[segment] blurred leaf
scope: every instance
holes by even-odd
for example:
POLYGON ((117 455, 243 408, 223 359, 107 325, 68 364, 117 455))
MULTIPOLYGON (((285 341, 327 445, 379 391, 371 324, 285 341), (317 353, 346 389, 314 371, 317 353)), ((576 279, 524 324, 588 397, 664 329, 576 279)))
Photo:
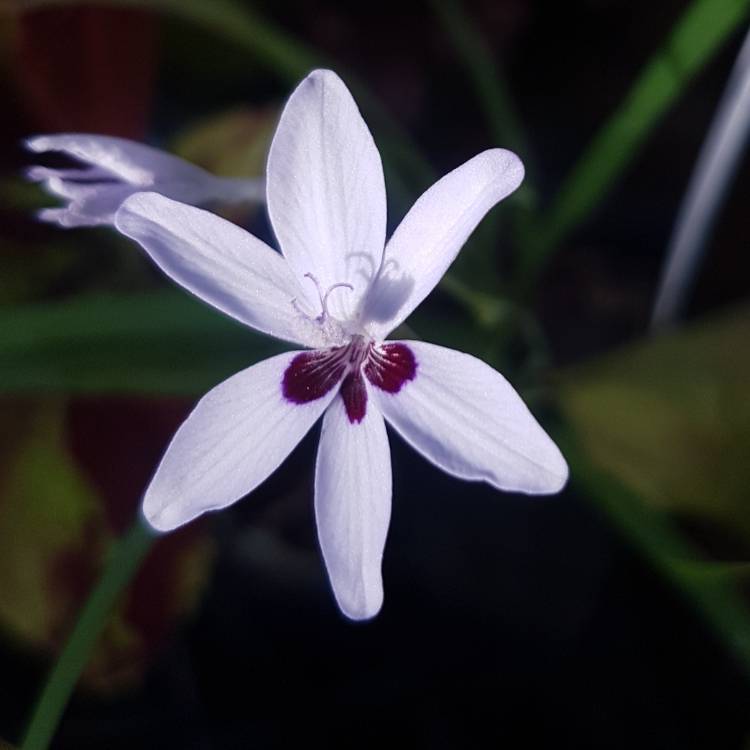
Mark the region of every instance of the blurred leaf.
POLYGON ((22 247, 20 242, 6 243, 3 247, 2 259, 3 271, 0 277, 0 304, 4 305, 22 303, 41 295, 58 284, 61 279, 75 270, 80 260, 80 252, 69 243, 59 245, 31 247, 31 242, 22 247))
POLYGON ((0 393, 45 391, 186 394, 201 393, 231 374, 281 350, 279 342, 252 332, 179 290, 145 294, 80 296, 69 301, 0 310, 0 393))
POLYGON ((221 176, 242 178, 263 176, 268 149, 279 113, 272 109, 266 109, 259 111, 248 108, 239 108, 204 120, 183 131, 173 142, 173 151, 183 158, 221 176))
MULTIPOLYGON (((482 109, 495 145, 508 148, 520 154, 526 169, 526 178, 523 184, 509 199, 509 204, 521 208, 523 213, 529 212, 535 204, 535 194, 529 183, 529 163, 532 157, 524 131, 502 71, 481 33, 458 0, 430 0, 430 4, 446 35, 452 43, 458 57, 465 67, 471 84, 482 109)), ((453 274, 460 274, 471 282, 471 286, 479 289, 498 290, 499 280, 497 255, 501 224, 501 213, 496 209, 489 212, 477 228, 470 241, 471 246, 479 246, 475 252, 461 252, 453 268, 453 274)), ((480 325, 486 325, 486 319, 476 317, 480 325)), ((444 287, 452 294, 449 284, 444 287)))
POLYGON ((750 10, 750 0, 694 0, 679 19, 662 47, 647 64, 618 108, 597 135, 572 169, 540 225, 530 225, 528 233, 521 237, 523 253, 519 260, 519 285, 524 291, 533 288, 534 281, 551 255, 571 232, 598 206, 635 157, 640 147, 668 109, 685 90, 695 76, 727 39, 746 19, 750 10))
POLYGON ((517 151, 525 161, 529 158, 529 149, 522 125, 505 78, 486 41, 458 0, 430 0, 430 4, 445 33, 451 41, 459 58, 465 67, 494 139, 498 145, 517 151))
POLYGON ((0 533, 4 562, 0 569, 0 621, 13 632, 20 633, 33 642, 51 643, 54 631, 62 620, 74 613, 67 610, 71 603, 60 587, 48 575, 57 565, 64 576, 64 554, 87 546, 95 559, 106 540, 87 538, 87 532, 103 524, 103 514, 93 489, 75 468, 62 443, 64 405, 56 400, 41 404, 4 403, 1 439, 2 483, 0 487, 0 533), (31 535, 35 543, 29 545, 31 535))
POLYGON ((615 476, 653 508, 677 513, 683 519, 708 523, 722 531, 722 546, 741 547, 716 551, 716 555, 730 559, 739 555, 750 561, 750 504, 747 497, 750 484, 750 401, 747 390, 750 379, 750 306, 745 306, 691 329, 638 344, 595 363, 568 371, 561 376, 559 395, 564 416, 572 423, 585 451, 593 463, 615 476))
MULTIPOLYGON (((95 580, 116 534, 108 504, 76 461, 69 447, 66 425, 67 404, 61 399, 3 401, 3 419, 0 431, 0 545, 3 551, 3 564, 0 568, 0 629, 19 642, 50 652, 58 650, 95 580)), ((145 661, 176 617, 193 606, 204 584, 211 553, 206 539, 198 531, 156 549, 149 579, 141 577, 121 604, 98 643, 84 679, 90 687, 111 690, 139 678, 145 661), (161 587, 158 607, 153 606, 153 593, 161 587), (149 619, 143 619, 144 601, 152 613, 149 619), (156 586, 156 576, 163 582, 156 586)))
POLYGON ((657 570, 689 599, 734 655, 740 659, 745 672, 750 674, 750 610, 744 601, 736 584, 746 576, 746 565, 734 566, 734 575, 727 575, 730 571, 727 565, 707 562, 701 559, 699 551, 686 540, 665 514, 650 506, 625 483, 590 458, 591 445, 584 434, 580 435, 576 429, 558 431, 555 436, 571 467, 571 484, 590 499, 657 570))

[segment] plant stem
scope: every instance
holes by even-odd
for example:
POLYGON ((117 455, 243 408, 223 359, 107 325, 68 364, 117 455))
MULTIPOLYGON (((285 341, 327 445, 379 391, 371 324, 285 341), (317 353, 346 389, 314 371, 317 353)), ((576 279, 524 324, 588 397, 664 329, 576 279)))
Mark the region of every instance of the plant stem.
POLYGON ((139 515, 128 531, 114 544, 99 581, 86 602, 70 635, 49 676, 32 713, 22 745, 22 750, 43 750, 48 747, 75 686, 119 596, 131 580, 155 538, 139 515))

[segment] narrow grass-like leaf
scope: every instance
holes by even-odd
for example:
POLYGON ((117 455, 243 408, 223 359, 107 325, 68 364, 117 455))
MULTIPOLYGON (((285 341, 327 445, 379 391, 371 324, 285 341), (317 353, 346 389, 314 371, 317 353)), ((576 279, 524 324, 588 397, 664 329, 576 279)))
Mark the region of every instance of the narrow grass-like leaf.
MULTIPOLYGON (((444 32, 453 45, 457 56, 465 68, 477 99, 483 111, 494 146, 502 146, 518 153, 525 165, 526 177, 518 191, 510 198, 510 202, 526 213, 534 208, 535 196, 530 180, 532 157, 527 139, 505 78, 486 41, 458 0, 428 0, 444 32)), ((482 248, 482 254, 473 254, 469 263, 463 263, 463 258, 459 257, 458 264, 469 266, 467 276, 472 281, 472 285, 485 289, 498 287, 496 255, 501 224, 499 211, 491 211, 476 231, 473 242, 482 248)))
POLYGON ((564 240, 601 202, 635 157, 640 147, 668 109, 685 90, 695 75, 748 16, 750 0, 693 0, 661 47, 647 64, 620 105, 577 162, 564 182, 545 218, 523 237, 523 252, 519 262, 518 286, 521 292, 532 290, 537 277, 552 254, 564 240))
POLYGON ((81 296, 66 302, 0 309, 0 393, 58 392, 180 394, 200 394, 231 374, 281 350, 281 343, 255 333, 179 291, 170 291, 146 294, 81 296))
POLYGON ((668 247, 651 322, 653 331, 673 325, 683 309, 697 272, 714 224, 730 188, 734 176, 741 163, 741 157, 750 136, 750 31, 746 37, 696 164, 679 212, 668 247))
POLYGON ((446 36, 450 39, 458 57, 465 67, 496 144, 515 151, 522 155, 525 162, 529 160, 529 146, 507 84, 484 38, 457 0, 429 0, 446 36))

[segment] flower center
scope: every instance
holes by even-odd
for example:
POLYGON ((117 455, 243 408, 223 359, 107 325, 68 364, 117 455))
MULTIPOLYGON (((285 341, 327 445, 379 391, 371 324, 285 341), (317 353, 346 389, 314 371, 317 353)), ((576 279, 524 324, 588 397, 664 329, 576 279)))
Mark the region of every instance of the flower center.
POLYGON ((314 317, 310 316, 301 306, 296 298, 291 300, 293 307, 305 321, 314 324, 321 336, 321 344, 340 345, 345 343, 350 338, 351 334, 347 329, 347 325, 330 314, 328 307, 328 301, 331 294, 335 289, 345 288, 353 292, 354 286, 347 282, 339 282, 332 285, 324 291, 319 281, 313 274, 308 272, 303 275, 316 286, 321 308, 321 313, 314 317))
POLYGON ((304 404, 322 397, 338 384, 350 424, 360 423, 365 418, 367 403, 367 389, 364 378, 373 386, 392 394, 397 394, 405 384, 415 378, 418 364, 411 349, 403 343, 389 343, 377 344, 361 335, 354 335, 347 345, 299 353, 291 362, 284 373, 281 386, 284 398, 292 403, 304 404))

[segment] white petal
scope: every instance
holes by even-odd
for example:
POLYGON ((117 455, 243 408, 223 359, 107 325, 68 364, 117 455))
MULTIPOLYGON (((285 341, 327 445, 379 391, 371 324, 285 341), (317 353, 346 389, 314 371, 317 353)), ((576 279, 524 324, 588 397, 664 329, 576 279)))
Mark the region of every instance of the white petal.
POLYGON ((347 617, 357 620, 372 618, 380 610, 383 599, 381 563, 390 517, 392 483, 389 445, 382 416, 370 402, 364 418, 360 423, 350 423, 345 410, 343 400, 339 394, 324 416, 316 466, 315 504, 319 541, 337 603, 347 617))
POLYGON ((53 151, 65 153, 87 164, 94 165, 120 178, 124 181, 143 187, 153 184, 157 177, 165 180, 192 181, 208 174, 202 169, 166 152, 127 139, 83 133, 65 133, 31 137, 25 141, 27 148, 38 153, 53 151))
POLYGON ((33 137, 26 140, 26 146, 35 152, 58 151, 75 158, 83 163, 82 169, 31 167, 26 173, 29 179, 43 183, 48 191, 69 201, 68 207, 40 216, 45 220, 57 222, 63 226, 89 226, 112 223, 117 209, 126 196, 142 190, 151 190, 192 205, 200 205, 218 201, 231 203, 263 200, 263 181, 259 179, 240 180, 219 178, 171 154, 126 139, 88 134, 57 134, 33 137))
POLYGON ((344 83, 332 71, 316 70, 304 79, 291 96, 282 114, 270 151, 267 170, 267 202, 272 224, 283 252, 301 280, 306 272, 315 274, 324 290, 336 283, 348 282, 355 290, 337 289, 330 298, 330 311, 340 319, 347 318, 354 311, 380 265, 385 240, 386 210, 385 188, 381 160, 371 135, 344 83))
POLYGON ((289 352, 261 362, 231 377, 205 395, 175 434, 145 494, 143 512, 150 524, 160 531, 171 530, 186 523, 204 512, 225 507, 237 501, 260 484, 278 467, 320 416, 336 393, 336 388, 319 399, 303 404, 295 404, 284 399, 281 388, 283 373, 297 352, 289 352))
POLYGON ((417 364, 414 381, 405 382, 398 393, 391 394, 374 387, 369 390, 389 423, 415 448, 431 461, 450 474, 465 479, 486 481, 499 489, 534 494, 556 493, 566 484, 568 473, 567 464, 556 446, 541 427, 509 383, 487 364, 469 355, 423 342, 408 341, 403 343, 413 351, 417 364))
POLYGON ((489 210, 518 187, 523 179, 523 165, 515 154, 502 149, 493 149, 481 153, 443 177, 420 197, 397 228, 386 246, 382 269, 366 298, 362 318, 373 337, 382 339, 405 319, 438 283, 474 229, 489 210))
POLYGON ((317 343, 315 327, 295 310, 293 299, 305 297, 288 265, 280 255, 255 237, 233 224, 207 211, 180 203, 155 193, 139 193, 128 198, 117 212, 115 225, 122 233, 138 242, 166 274, 200 298, 255 329, 282 339, 313 346, 317 343))

